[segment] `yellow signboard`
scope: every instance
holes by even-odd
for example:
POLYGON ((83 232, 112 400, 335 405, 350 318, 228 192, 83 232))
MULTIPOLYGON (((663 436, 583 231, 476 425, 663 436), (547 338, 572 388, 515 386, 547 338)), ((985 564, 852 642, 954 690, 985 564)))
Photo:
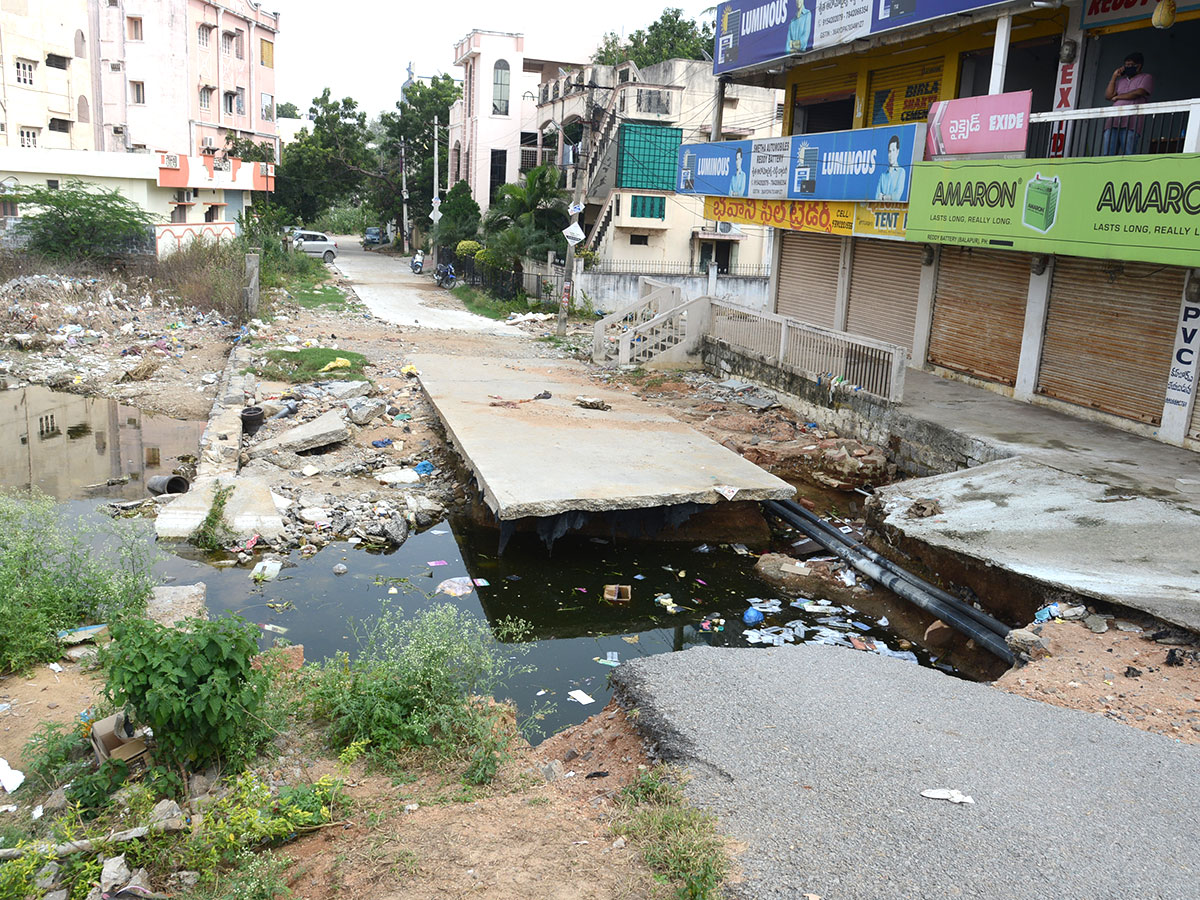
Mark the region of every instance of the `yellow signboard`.
POLYGON ((908 203, 876 203, 857 203, 853 232, 857 236, 897 240, 904 241, 908 212, 908 203))
POLYGON ((852 235, 855 217, 855 204, 851 202, 740 199, 705 196, 705 218, 717 221, 766 226, 789 230, 840 235, 852 235))

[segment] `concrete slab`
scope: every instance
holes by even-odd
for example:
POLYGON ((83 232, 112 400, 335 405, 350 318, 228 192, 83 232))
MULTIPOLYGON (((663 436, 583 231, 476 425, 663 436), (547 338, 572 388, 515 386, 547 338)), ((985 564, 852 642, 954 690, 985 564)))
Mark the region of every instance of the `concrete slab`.
POLYGON ((1011 570, 1054 587, 1138 609, 1187 628, 1200 631, 1200 577, 1195 550, 1200 546, 1200 516, 1175 504, 1126 493, 1120 489, 1016 457, 957 472, 894 484, 875 491, 883 504, 887 524, 917 540, 1011 570), (927 518, 910 518, 905 513, 916 498, 936 497, 944 513, 927 518))
POLYGON ((180 496, 160 510, 155 522, 156 533, 159 538, 186 539, 197 529, 209 512, 218 483, 224 486, 232 485, 235 489, 226 502, 224 519, 239 538, 245 539, 257 534, 269 541, 277 540, 283 534, 283 523, 267 483, 251 478, 238 477, 234 478, 207 478, 196 481, 189 492, 180 496))
POLYGON ((445 425, 447 434, 480 484, 487 504, 501 520, 555 515, 569 510, 594 511, 649 508, 690 502, 712 504, 729 500, 787 499, 796 493, 791 486, 679 421, 628 394, 596 386, 583 366, 573 361, 417 356, 412 361, 421 373, 420 380, 445 425), (612 407, 609 411, 587 410, 572 405, 578 395, 601 398, 612 407), (511 407, 490 405, 500 401, 528 401, 511 407), (552 393, 548 400, 530 400, 543 390, 552 393))
POLYGON ((283 433, 252 447, 249 452, 251 458, 264 457, 276 452, 298 453, 305 450, 313 449, 346 440, 350 435, 343 410, 333 409, 310 421, 295 426, 283 433))

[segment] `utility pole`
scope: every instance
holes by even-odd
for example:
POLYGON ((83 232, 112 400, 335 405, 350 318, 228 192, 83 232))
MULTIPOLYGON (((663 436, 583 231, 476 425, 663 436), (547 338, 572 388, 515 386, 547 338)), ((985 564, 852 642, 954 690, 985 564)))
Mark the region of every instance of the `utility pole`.
POLYGON ((408 196, 406 176, 406 164, 405 143, 402 137, 401 142, 401 164, 403 216, 402 217, 403 252, 406 256, 409 252, 408 206, 408 196))
POLYGON ((432 209, 430 217, 434 227, 432 245, 433 262, 435 269, 438 264, 438 247, 436 237, 437 227, 441 217, 440 209, 439 184, 439 166, 438 136, 439 123, 436 114, 433 123, 433 190, 432 209))
MULTIPOLYGON (((592 89, 589 88, 588 102, 584 119, 581 150, 574 161, 576 175, 571 208, 576 209, 581 206, 582 188, 588 172, 586 161, 590 155, 591 120, 592 112, 592 89)), ((558 309, 556 335, 560 337, 565 336, 569 308, 572 300, 575 259, 575 244, 568 240, 563 289, 558 309)), ((579 212, 572 212, 569 227, 577 224, 579 212)))

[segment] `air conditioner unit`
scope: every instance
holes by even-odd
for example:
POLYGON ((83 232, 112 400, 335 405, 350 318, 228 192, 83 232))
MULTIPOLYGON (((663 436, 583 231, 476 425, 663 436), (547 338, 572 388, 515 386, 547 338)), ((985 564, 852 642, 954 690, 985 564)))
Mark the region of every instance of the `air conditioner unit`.
POLYGON ((719 234, 730 235, 739 235, 743 234, 741 228, 734 224, 729 222, 717 222, 717 231, 719 234))
POLYGON ((125 130, 123 126, 113 126, 112 131, 113 135, 123 135, 125 130))

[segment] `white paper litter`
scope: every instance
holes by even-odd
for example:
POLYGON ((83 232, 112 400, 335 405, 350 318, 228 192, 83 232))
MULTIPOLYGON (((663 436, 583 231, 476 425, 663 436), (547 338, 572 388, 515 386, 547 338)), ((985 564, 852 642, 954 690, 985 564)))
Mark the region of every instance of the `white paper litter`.
POLYGON ((927 789, 920 792, 922 797, 945 800, 957 804, 975 804, 973 798, 964 794, 956 789, 927 789))
POLYGON ((23 772, 11 768, 6 759, 0 757, 0 786, 3 786, 6 792, 11 793, 17 790, 25 780, 23 772))

